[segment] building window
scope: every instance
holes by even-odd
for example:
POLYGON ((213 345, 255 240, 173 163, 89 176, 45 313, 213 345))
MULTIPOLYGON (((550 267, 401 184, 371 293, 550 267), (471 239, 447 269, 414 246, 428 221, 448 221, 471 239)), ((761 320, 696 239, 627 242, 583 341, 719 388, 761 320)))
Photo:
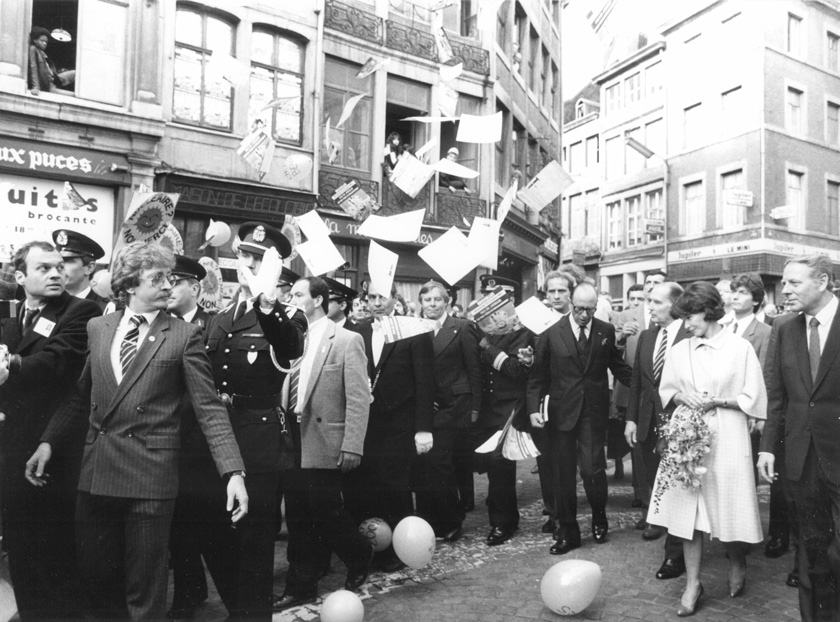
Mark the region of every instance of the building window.
POLYGON ((495 179, 496 183, 504 187, 508 186, 509 180, 510 164, 506 157, 507 152, 510 150, 510 116, 508 110, 496 99, 496 112, 502 112, 503 121, 502 124, 503 131, 502 133, 503 139, 495 143, 495 179))
POLYGON ((662 89, 662 62, 658 62, 647 67, 645 71, 646 89, 648 96, 657 95, 662 89))
POLYGON ((173 116, 176 121, 204 127, 232 130, 233 87, 220 76, 220 71, 212 71, 208 66, 214 50, 222 54, 234 55, 234 32, 232 24, 212 14, 193 8, 178 7, 176 14, 173 111, 173 116))
POLYGON ((738 169, 721 175, 721 192, 722 196, 720 220, 720 226, 724 229, 731 229, 744 225, 744 207, 730 203, 731 197, 731 192, 735 190, 744 190, 744 177, 742 169, 738 169))
POLYGON ((508 54, 507 45, 508 36, 507 31, 507 18, 509 10, 509 0, 502 2, 496 13, 497 24, 496 31, 496 41, 499 48, 508 54))
MULTIPOLYGON (((663 195, 662 189, 658 189, 645 194, 645 219, 648 221, 655 221, 655 224, 664 224, 663 195)), ((648 233, 648 242, 654 242, 660 240, 663 235, 656 233, 652 234, 648 233)))
POLYGON ((322 125, 330 118, 329 149, 321 148, 321 162, 333 166, 366 171, 370 171, 371 151, 370 139, 372 122, 371 115, 372 105, 370 97, 365 97, 358 102, 349 118, 341 128, 334 128, 349 98, 364 93, 370 93, 372 89, 372 77, 360 80, 355 77, 361 67, 327 57, 325 65, 325 77, 322 125))
POLYGON ((700 103, 684 108, 683 131, 684 140, 683 147, 687 148, 696 146, 700 141, 703 130, 700 117, 701 113, 701 105, 700 103))
POLYGON ((593 167, 599 163, 599 137, 597 134, 586 139, 586 167, 593 167))
POLYGON ((472 38, 476 37, 478 32, 477 16, 478 6, 478 0, 457 0, 448 6, 444 6, 442 10, 443 16, 443 27, 449 31, 457 33, 462 36, 472 38))
POLYGON ((831 71, 838 72, 838 48, 840 48, 840 37, 833 33, 829 32, 828 31, 826 39, 827 46, 826 55, 826 62, 827 68, 831 71))
POLYGON ((788 14, 787 37, 787 52, 795 55, 799 55, 801 50, 801 35, 802 19, 792 14, 788 14))
POLYGON ((583 208, 583 198, 581 194, 577 194, 569 197, 570 225, 570 234, 572 240, 579 240, 585 236, 585 216, 583 208))
POLYGON ((745 118, 743 106, 743 89, 739 86, 722 93, 721 98, 721 128, 723 136, 737 133, 743 131, 745 118))
POLYGON ((787 195, 786 205, 792 209, 794 215, 787 219, 788 227, 796 229, 804 229, 804 214, 803 210, 804 202, 804 187, 803 183, 804 173, 793 170, 787 170, 787 195))
POLYGON ((536 94, 539 94, 540 62, 540 42, 538 33, 531 27, 530 32, 529 66, 528 83, 529 89, 536 94))
POLYGON ((521 74, 524 78, 525 65, 522 61, 522 55, 524 46, 527 40, 527 16, 521 5, 517 2, 515 6, 514 23, 514 27, 513 32, 514 40, 512 44, 513 56, 513 71, 521 74))
POLYGON ((641 99, 641 74, 638 72, 625 79, 625 91, 626 105, 629 106, 641 99))
POLYGON ((831 235, 838 235, 840 224, 840 183, 833 181, 827 181, 827 199, 826 203, 827 211, 828 233, 831 235))
POLYGON ((255 30, 252 35, 251 56, 252 65, 251 69, 249 111, 249 127, 253 127, 254 122, 259 119, 269 128, 275 140, 297 145, 301 144, 302 124, 304 46, 294 39, 271 31, 255 30), (267 103, 280 100, 279 104, 266 108, 267 103))
POLYGON ((579 141, 570 145, 569 150, 568 169, 570 173, 578 173, 584 167, 583 152, 583 143, 579 141))
POLYGON ((590 190, 585 193, 586 231, 586 236, 599 241, 601 233, 600 216, 600 212, 598 202, 598 190, 590 190))
POLYGON ((608 249, 612 250, 621 249, 623 240, 623 221, 622 206, 620 200, 607 204, 608 222, 608 249))
POLYGON ((642 243, 643 235, 641 205, 641 199, 639 195, 626 199, 627 215, 627 243, 628 247, 640 245, 642 243))
POLYGON ((786 125, 789 132, 796 134, 801 134, 803 129, 802 125, 802 116, 803 92, 793 87, 788 87, 787 91, 786 108, 786 125))
POLYGON ((557 65, 552 60, 551 65, 551 89, 549 106, 550 110, 550 115, 552 119, 557 119, 558 115, 559 79, 559 70, 557 65))
POLYGON ((683 208, 684 220, 684 234, 689 235, 694 235, 702 233, 705 229, 705 195, 702 181, 689 183, 684 185, 683 190, 683 196, 684 204, 683 208))
POLYGON ((624 147, 621 136, 616 136, 605 141, 606 175, 606 179, 614 179, 623 175, 624 165, 623 159, 624 155, 624 147))
POLYGON ((551 86, 550 77, 551 63, 548 50, 544 47, 542 47, 542 62, 540 70, 540 93, 542 100, 542 104, 547 110, 551 105, 551 86))
POLYGON ((827 104, 826 127, 826 141, 833 145, 840 145, 840 104, 828 101, 827 104))
POLYGON ((607 114, 617 111, 620 107, 621 87, 620 82, 610 86, 605 89, 606 109, 607 114))

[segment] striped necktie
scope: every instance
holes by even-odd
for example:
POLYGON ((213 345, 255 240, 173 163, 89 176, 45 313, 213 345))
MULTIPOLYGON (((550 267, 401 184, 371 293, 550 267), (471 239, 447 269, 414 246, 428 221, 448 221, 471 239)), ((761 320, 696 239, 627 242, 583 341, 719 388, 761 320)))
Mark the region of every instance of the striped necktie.
POLYGON ((300 376, 300 369, 298 368, 291 373, 290 380, 290 384, 288 404, 290 413, 296 413, 298 406, 298 395, 300 376))
POLYGON ((658 386, 660 381, 667 349, 667 335, 663 329, 662 333, 662 337, 654 359, 653 369, 654 381, 658 386))
POLYGON ((124 336, 120 349, 120 361, 123 373, 125 374, 136 356, 138 348, 138 342, 140 325, 145 322, 145 317, 141 315, 134 315, 129 320, 131 326, 124 336))

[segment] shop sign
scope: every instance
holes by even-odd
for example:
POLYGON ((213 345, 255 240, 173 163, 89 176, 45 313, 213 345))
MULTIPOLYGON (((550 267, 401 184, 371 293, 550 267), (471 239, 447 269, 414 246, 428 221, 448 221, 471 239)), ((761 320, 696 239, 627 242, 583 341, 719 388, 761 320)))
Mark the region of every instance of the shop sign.
POLYGON ((800 244, 771 239, 757 239, 682 250, 668 251, 668 263, 700 261, 709 259, 766 252, 788 256, 793 256, 811 254, 823 254, 828 256, 833 262, 840 263, 840 250, 800 244))
POLYGON ((129 179, 128 171, 129 166, 126 158, 105 153, 16 139, 0 139, 0 168, 14 169, 25 174, 40 173, 65 176, 69 179, 87 178, 118 183, 128 183, 129 179))
POLYGON ((69 229, 91 237, 107 251, 100 263, 109 262, 113 241, 115 192, 113 188, 76 183, 72 184, 84 203, 71 210, 61 206, 65 182, 12 175, 0 174, 0 261, 8 262, 17 248, 26 242, 37 240, 52 242, 52 232, 58 229, 69 229))
MULTIPOLYGON (((370 238, 358 234, 358 230, 362 223, 354 220, 348 220, 324 216, 322 218, 331 235, 339 237, 346 237, 370 240, 370 238)), ((429 229, 423 228, 415 243, 425 246, 433 242, 444 233, 429 229)))

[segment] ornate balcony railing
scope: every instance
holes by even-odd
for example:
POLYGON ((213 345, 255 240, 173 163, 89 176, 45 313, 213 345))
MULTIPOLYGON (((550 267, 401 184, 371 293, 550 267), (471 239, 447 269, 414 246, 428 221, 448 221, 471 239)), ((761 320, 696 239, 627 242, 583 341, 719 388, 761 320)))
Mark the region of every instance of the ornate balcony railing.
POLYGON ((341 208, 332 199, 332 197, 338 187, 351 180, 355 179, 366 193, 377 201, 379 194, 379 183, 344 172, 321 169, 319 172, 319 205, 323 208, 333 209, 341 211, 341 208))
POLYGON ((389 216, 420 209, 426 209, 427 213, 425 218, 425 222, 431 222, 431 215, 429 211, 431 184, 427 183, 421 190, 414 199, 407 195, 389 181, 385 180, 382 187, 382 199, 381 208, 378 213, 380 216, 389 216))
POLYGON ((326 0, 325 26, 378 45, 382 45, 383 39, 383 20, 372 13, 335 0, 326 0))
POLYGON ((451 44, 454 57, 448 64, 456 64, 462 61, 464 70, 483 75, 489 75, 490 71, 489 54, 488 50, 485 50, 467 43, 452 40, 451 44))
POLYGON ((401 24, 393 20, 386 20, 386 47, 414 56, 437 62, 438 58, 436 44, 433 36, 427 32, 401 24))
POLYGON ((486 200, 470 197, 460 193, 456 194, 446 191, 436 193, 437 209, 437 216, 435 224, 463 228, 476 217, 487 217, 487 212, 486 200))

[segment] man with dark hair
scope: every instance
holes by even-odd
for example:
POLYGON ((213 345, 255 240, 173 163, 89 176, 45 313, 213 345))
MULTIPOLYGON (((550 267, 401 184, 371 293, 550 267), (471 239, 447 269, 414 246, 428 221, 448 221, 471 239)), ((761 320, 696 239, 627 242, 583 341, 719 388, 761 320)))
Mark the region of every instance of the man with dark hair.
POLYGON ((0 439, 1 480, 0 488, 3 516, 3 541, 8 554, 9 568, 20 618, 24 621, 80 616, 83 606, 80 598, 74 536, 74 512, 75 490, 86 427, 80 422, 74 426, 72 437, 61 451, 56 452, 50 487, 39 491, 27 483, 24 477, 24 465, 35 450, 53 414, 81 373, 87 344, 86 324, 102 313, 95 303, 73 297, 65 291, 64 260, 48 242, 31 242, 19 247, 13 258, 15 280, 26 296, 17 306, 16 316, 0 320, 0 410, 5 416, 0 439))
POLYGON ((323 277, 323 280, 329 288, 329 296, 327 316, 340 327, 344 328, 351 310, 354 298, 358 295, 358 292, 341 282, 331 278, 323 277))
POLYGON ((646 298, 643 285, 637 283, 628 288, 627 293, 627 309, 632 309, 644 304, 646 298))
POLYGON ((772 482, 778 475, 774 470, 776 444, 782 424, 784 428, 786 476, 792 488, 801 536, 799 555, 800 584, 799 589, 800 614, 803 620, 835 620, 840 613, 837 606, 840 581, 836 553, 840 545, 840 471, 837 440, 840 435, 840 421, 837 416, 837 388, 840 378, 836 361, 840 348, 840 306, 830 287, 834 279, 832 262, 826 255, 799 256, 788 261, 783 272, 783 294, 792 312, 801 312, 791 320, 774 324, 773 331, 776 336, 774 351, 768 358, 772 363, 768 393, 768 418, 761 441, 758 469, 765 481, 772 482))
POLYGON ((91 276, 96 268, 96 261, 104 257, 105 252, 97 242, 85 235, 71 230, 60 229, 51 233, 57 249, 65 261, 65 275, 67 280, 66 291, 72 295, 94 301, 104 310, 109 301, 95 293, 91 287, 91 276))
POLYGON ((767 352, 766 348, 771 330, 767 324, 758 320, 755 315, 762 305, 765 294, 763 282, 757 273, 747 273, 737 275, 730 281, 730 308, 733 315, 732 321, 727 329, 748 340, 753 347, 763 368, 767 352))
POLYGON ((299 369, 291 374, 288 415, 295 446, 295 466, 285 491, 289 534, 288 556, 290 564, 283 595, 276 600, 274 608, 278 611, 315 600, 321 561, 335 551, 348 568, 345 589, 354 590, 364 584, 374 551, 344 507, 341 496, 341 476, 360 466, 369 413, 370 395, 366 374, 367 364, 362 336, 339 327, 327 317, 330 289, 320 277, 307 277, 297 281, 291 289, 291 303, 303 310, 309 323, 309 344, 299 369))
POLYGON ((577 517, 576 474, 579 465, 586 495, 592 509, 592 531, 595 541, 600 544, 606 541, 608 529, 606 512, 607 492, 605 437, 609 408, 608 369, 622 383, 629 384, 632 370, 623 360, 615 342, 615 329, 610 324, 594 318, 598 297, 596 288, 584 282, 574 289, 571 314, 553 325, 541 335, 537 343, 534 365, 528 381, 526 403, 532 427, 545 428, 549 460, 556 477, 556 487, 553 493, 557 524, 556 541, 550 550, 551 554, 564 554, 580 546, 581 540, 577 517), (542 405, 546 395, 549 403, 542 405))
MULTIPOLYGON (((660 461, 657 445, 659 440, 658 427, 663 407, 659 394, 659 386, 663 367, 671 348, 680 341, 688 337, 682 321, 678 320, 672 312, 672 306, 684 289, 675 282, 665 282, 655 286, 650 293, 648 302, 652 311, 652 327, 642 331, 638 341, 631 380, 624 433, 630 448, 640 448, 646 480, 641 482, 644 505, 648 506, 660 461)), ((661 580, 676 578, 685 572, 682 542, 676 537, 667 535, 665 545, 665 559, 655 577, 661 580)), ((642 537, 647 540, 654 540, 666 533, 663 527, 646 524, 642 537)))
POLYGON ((235 524, 248 512, 243 463, 224 407, 216 394, 199 329, 165 314, 174 259, 172 253, 159 245, 137 242, 121 248, 113 263, 113 289, 126 304, 126 310, 90 320, 88 327, 89 349, 81 378, 48 425, 34 454, 26 463, 26 478, 38 488, 47 484, 45 469, 79 420, 87 415, 89 422, 78 487, 76 524, 81 573, 95 616, 116 619, 161 619, 165 614, 167 587, 167 553, 171 523, 178 486, 178 463, 183 396, 188 395, 221 475, 228 477, 226 508, 235 524))
POLYGON ((55 65, 46 52, 51 32, 44 27, 35 26, 30 33, 29 64, 28 87, 32 95, 38 96, 41 90, 52 92, 56 91, 58 87, 72 87, 75 82, 76 70, 57 70, 55 65))

